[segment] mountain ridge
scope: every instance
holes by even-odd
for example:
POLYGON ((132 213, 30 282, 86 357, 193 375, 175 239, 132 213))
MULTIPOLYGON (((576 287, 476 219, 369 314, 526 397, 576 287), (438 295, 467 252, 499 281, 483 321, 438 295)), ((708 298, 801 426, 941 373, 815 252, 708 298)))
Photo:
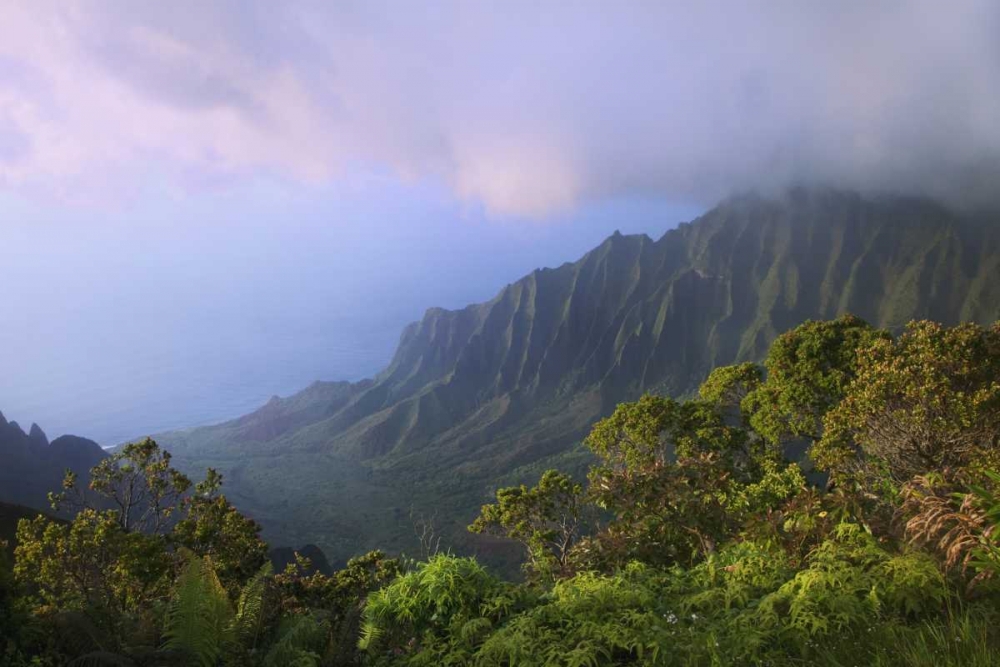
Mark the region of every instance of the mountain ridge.
POLYGON ((50 442, 42 429, 33 422, 27 434, 16 421, 8 422, 0 412, 0 460, 3 464, 0 468, 0 501, 29 507, 38 510, 48 511, 49 505, 47 493, 61 491, 61 485, 66 469, 72 470, 84 479, 88 478, 90 469, 108 454, 94 441, 76 436, 64 435, 50 442))
POLYGON ((399 347, 384 371, 361 383, 319 383, 292 397, 271 402, 242 420, 157 436, 184 467, 218 466, 233 479, 233 498, 263 520, 282 523, 275 533, 281 543, 316 542, 336 559, 365 545, 410 548, 413 541, 398 537, 406 506, 445 515, 459 546, 470 546, 458 527, 499 482, 533 474, 544 462, 582 456, 573 449, 593 421, 647 390, 676 395, 689 394, 714 366, 761 358, 776 335, 808 319, 826 319, 851 311, 879 326, 897 329, 910 319, 990 322, 1000 317, 1000 255, 996 216, 972 217, 920 198, 873 198, 831 190, 797 189, 775 199, 752 194, 732 197, 691 223, 683 223, 655 240, 646 235, 613 235, 575 262, 533 272, 503 287, 492 300, 453 311, 433 307, 401 333, 399 347), (282 514, 322 506, 316 516, 282 522, 282 514), (305 476, 297 488, 286 488, 293 472, 305 476), (257 423, 259 439, 247 438, 246 424, 257 423))

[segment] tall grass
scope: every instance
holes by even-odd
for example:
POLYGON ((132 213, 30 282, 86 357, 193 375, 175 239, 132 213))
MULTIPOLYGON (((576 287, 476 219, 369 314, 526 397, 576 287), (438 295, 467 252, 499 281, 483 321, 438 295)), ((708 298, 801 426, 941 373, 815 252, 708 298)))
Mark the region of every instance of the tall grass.
POLYGON ((939 617, 905 625, 895 622, 883 623, 847 637, 819 653, 819 664, 825 667, 992 667, 1000 665, 1000 614, 995 610, 980 606, 971 606, 963 609, 948 609, 939 617))

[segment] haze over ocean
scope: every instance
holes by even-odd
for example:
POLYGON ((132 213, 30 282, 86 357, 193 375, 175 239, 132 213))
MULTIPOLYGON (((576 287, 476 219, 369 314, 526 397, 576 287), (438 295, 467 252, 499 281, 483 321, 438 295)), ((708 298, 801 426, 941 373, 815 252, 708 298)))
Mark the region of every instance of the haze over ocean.
POLYGON ((1000 14, 989 0, 942 4, 928 0, 899 3, 576 3, 400 3, 217 1, 164 4, 97 0, 67 6, 64 2, 0 2, 0 380, 0 411, 24 424, 39 423, 52 436, 71 431, 110 444, 149 432, 224 419, 317 379, 357 379, 385 365, 402 326, 431 306, 455 307, 486 299, 531 269, 575 259, 615 229, 656 234, 731 193, 809 185, 929 196, 971 207, 997 204, 1000 175, 1000 14))
POLYGON ((583 208, 572 216, 545 222, 489 218, 480 210, 453 204, 435 187, 378 179, 293 196, 271 182, 205 198, 167 191, 152 193, 156 205, 72 211, 77 225, 52 224, 65 211, 8 196, 0 201, 11 222, 0 255, 0 295, 9 325, 0 328, 0 411, 25 427, 36 421, 51 438, 68 433, 86 436, 108 446, 156 432, 223 421, 252 411, 273 395, 289 395, 317 380, 357 380, 372 376, 388 364, 403 327, 432 306, 454 308, 489 299, 505 285, 538 268, 575 260, 617 229, 625 233, 646 232, 653 236, 700 213, 697 207, 671 205, 656 199, 619 199, 583 208))

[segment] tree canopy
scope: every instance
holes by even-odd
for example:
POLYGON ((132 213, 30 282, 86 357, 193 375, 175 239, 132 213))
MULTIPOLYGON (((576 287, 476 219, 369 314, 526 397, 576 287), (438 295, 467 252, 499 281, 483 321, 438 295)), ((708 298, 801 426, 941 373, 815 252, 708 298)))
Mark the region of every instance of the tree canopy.
POLYGON ((70 474, 55 503, 78 510, 69 523, 42 516, 20 522, 14 565, 0 561, 0 665, 409 666, 447 665, 576 667, 582 665, 829 665, 985 667, 1000 660, 1000 328, 913 322, 898 337, 873 328, 854 317, 807 323, 778 338, 762 365, 746 363, 714 369, 695 398, 647 395, 623 404, 594 426, 584 443, 594 457, 587 479, 548 469, 536 481, 498 489, 468 529, 521 544, 525 559, 524 580, 504 581, 472 557, 443 551, 420 562, 375 551, 358 557, 331 574, 316 573, 301 556, 282 572, 272 572, 258 524, 225 499, 222 476, 210 469, 197 485, 172 467, 170 455, 149 439, 125 447, 95 468, 87 490, 70 474), (816 464, 832 483, 810 482, 805 472, 816 464))

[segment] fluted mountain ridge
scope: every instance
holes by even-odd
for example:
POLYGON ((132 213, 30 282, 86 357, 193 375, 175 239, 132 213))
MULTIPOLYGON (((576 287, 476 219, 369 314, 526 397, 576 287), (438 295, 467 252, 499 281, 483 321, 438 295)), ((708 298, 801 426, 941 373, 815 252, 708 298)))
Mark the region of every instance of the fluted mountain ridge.
POLYGON ((537 474, 541 466, 556 461, 572 467, 585 459, 575 447, 591 424, 619 403, 651 390, 679 396, 693 391, 713 366, 761 358, 775 335, 808 319, 831 318, 850 311, 879 326, 897 329, 910 319, 992 322, 1000 318, 1000 216, 955 211, 920 198, 870 197, 832 190, 796 189, 780 197, 745 195, 728 199, 698 219, 669 231, 659 239, 614 234, 578 261, 536 271, 503 288, 492 300, 457 310, 434 308, 404 330, 392 361, 376 378, 358 383, 317 383, 291 398, 274 399, 255 413, 229 423, 161 435, 160 440, 188 467, 215 465, 230 475, 234 498, 268 525, 278 543, 315 542, 337 558, 370 546, 410 547, 412 531, 404 530, 412 510, 440 516, 449 535, 462 542, 460 527, 497 484, 537 474))

